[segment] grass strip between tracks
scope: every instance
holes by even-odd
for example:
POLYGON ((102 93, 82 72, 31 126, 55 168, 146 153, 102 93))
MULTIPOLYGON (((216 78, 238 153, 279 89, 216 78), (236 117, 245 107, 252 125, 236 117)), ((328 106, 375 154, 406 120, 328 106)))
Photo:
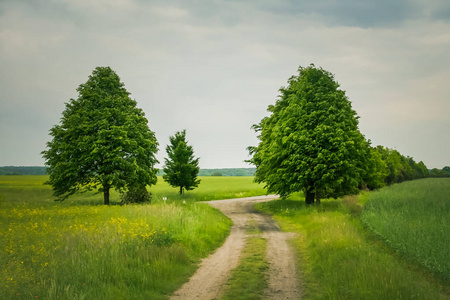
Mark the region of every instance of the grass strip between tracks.
POLYGON ((221 300, 236 299, 259 299, 263 298, 264 292, 268 286, 266 273, 268 269, 268 264, 265 257, 267 246, 267 240, 259 237, 254 236, 249 238, 238 266, 233 272, 227 284, 227 289, 221 300))

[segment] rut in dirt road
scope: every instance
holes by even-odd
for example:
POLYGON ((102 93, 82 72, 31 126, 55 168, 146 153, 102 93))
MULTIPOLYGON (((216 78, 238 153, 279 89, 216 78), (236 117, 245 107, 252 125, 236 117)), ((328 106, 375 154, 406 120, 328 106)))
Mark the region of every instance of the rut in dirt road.
POLYGON ((281 232, 275 221, 268 216, 257 212, 253 208, 256 203, 276 199, 278 196, 260 196, 238 199, 220 200, 207 202, 212 206, 222 211, 225 215, 233 220, 234 224, 226 241, 215 253, 204 259, 196 273, 177 291, 172 295, 171 299, 218 299, 223 292, 227 281, 232 270, 237 267, 242 251, 249 236, 246 232, 246 228, 252 219, 262 232, 262 237, 267 239, 267 260, 269 265, 268 278, 269 288, 265 293, 267 299, 300 299, 301 297, 295 265, 295 259, 293 251, 287 241, 293 237, 292 233, 281 232))

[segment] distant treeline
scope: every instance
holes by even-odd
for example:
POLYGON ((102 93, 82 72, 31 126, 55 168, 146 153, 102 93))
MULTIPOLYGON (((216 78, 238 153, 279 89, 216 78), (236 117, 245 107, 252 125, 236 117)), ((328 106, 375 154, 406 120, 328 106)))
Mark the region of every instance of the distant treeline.
POLYGON ((226 168, 222 169, 200 169, 199 176, 253 176, 256 170, 256 168, 226 168))
MULTIPOLYGON (((221 169, 200 169, 198 176, 253 176, 255 172, 256 168, 225 168, 221 169)), ((8 166, 4 167, 0 167, 0 175, 46 175, 46 167, 29 167, 8 166)), ((158 175, 160 176, 164 174, 160 169, 158 175)))
POLYGON ((25 166, 19 166, 21 167, 15 166, 6 166, 4 167, 0 167, 0 175, 45 175, 46 173, 47 168, 45 167, 25 166))
POLYGON ((450 177, 450 166, 447 166, 442 169, 441 170, 436 168, 432 169, 429 173, 429 177, 439 178, 444 177, 450 177))
MULTIPOLYGON (((254 176, 254 174, 256 170, 256 168, 223 168, 221 169, 200 169, 198 176, 254 176)), ((161 176, 165 173, 161 170, 159 170, 158 175, 159 176, 161 176)))
POLYGON ((450 177, 450 167, 444 167, 442 170, 436 169, 429 170, 422 161, 416 163, 412 157, 407 156, 405 157, 396 150, 381 146, 380 146, 370 148, 370 155, 368 173, 364 179, 365 185, 370 189, 376 189, 388 185, 405 181, 429 177, 450 177))
MULTIPOLYGON (((371 148, 380 154, 380 158, 384 163, 385 168, 379 178, 387 185, 413 179, 428 177, 440 178, 441 177, 450 177, 450 167, 447 166, 442 169, 435 168, 430 170, 427 169, 423 162, 416 163, 411 157, 406 157, 402 155, 396 150, 391 149, 379 146, 377 147, 371 148)), ((200 169, 199 176, 253 176, 257 168, 224 168, 222 169, 200 169)), ((46 175, 46 167, 39 167, 31 166, 25 167, 8 166, 4 167, 0 167, 0 175, 46 175)), ((159 176, 164 174, 161 169, 158 173, 159 176)))

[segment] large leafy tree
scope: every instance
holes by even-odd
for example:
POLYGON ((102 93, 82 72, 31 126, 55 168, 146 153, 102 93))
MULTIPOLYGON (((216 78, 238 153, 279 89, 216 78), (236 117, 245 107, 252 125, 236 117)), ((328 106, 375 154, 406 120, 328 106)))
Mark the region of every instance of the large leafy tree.
POLYGON ((298 76, 291 77, 288 82, 288 86, 280 89, 280 95, 274 106, 270 105, 268 110, 271 114, 253 127, 257 133, 260 141, 258 147, 248 147, 252 157, 249 161, 256 165, 255 181, 264 182, 269 192, 277 193, 284 197, 293 192, 303 191, 308 204, 314 203, 314 198, 319 203, 321 197, 335 197, 356 192, 365 172, 364 162, 370 145, 358 129, 358 118, 344 92, 339 87, 332 74, 320 68, 311 65, 305 68, 300 67, 298 76))
POLYGON ((199 158, 194 158, 194 152, 192 146, 188 145, 186 139, 186 131, 185 130, 176 133, 169 138, 170 143, 166 148, 168 158, 165 158, 165 165, 163 169, 164 172, 163 179, 174 187, 179 187, 179 193, 183 194, 184 189, 191 190, 199 185, 200 181, 197 177, 199 170, 199 158))
POLYGON ((89 78, 86 83, 80 85, 77 90, 79 95, 77 99, 72 99, 67 103, 59 125, 55 125, 50 131, 53 140, 47 143, 47 149, 42 153, 48 167, 49 179, 47 183, 51 185, 56 196, 63 199, 75 193, 92 189, 96 189, 104 194, 104 204, 110 204, 110 191, 112 187, 122 192, 132 187, 155 184, 157 179, 154 166, 157 162, 155 154, 158 150, 158 144, 154 134, 148 127, 148 122, 143 111, 136 107, 137 103, 129 97, 130 93, 125 88, 118 75, 109 67, 97 67, 89 78))

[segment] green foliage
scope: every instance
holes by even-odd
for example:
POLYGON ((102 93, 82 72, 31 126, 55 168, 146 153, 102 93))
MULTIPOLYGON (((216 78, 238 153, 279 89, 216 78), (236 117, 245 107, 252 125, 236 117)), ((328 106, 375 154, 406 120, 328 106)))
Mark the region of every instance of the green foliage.
POLYGON ((78 99, 72 99, 67 103, 59 125, 54 126, 50 131, 53 140, 47 144, 47 149, 41 153, 45 159, 50 177, 48 182, 53 188, 55 195, 63 199, 76 192, 97 189, 104 194, 104 203, 109 205, 109 191, 111 187, 121 191, 126 190, 128 186, 139 184, 144 186, 156 183, 155 156, 158 144, 154 134, 149 128, 143 111, 136 107, 136 102, 129 97, 129 93, 125 88, 118 75, 110 67, 97 67, 86 83, 80 85, 77 90, 79 94, 78 99))
MULTIPOLYGON (((284 231, 298 233, 293 241, 299 260, 299 268, 302 272, 303 297, 307 299, 447 299, 441 293, 441 287, 439 281, 430 280, 422 271, 415 268, 382 244, 376 241, 371 233, 367 232, 354 210, 350 211, 341 199, 335 200, 329 199, 323 200, 321 206, 310 206, 302 204, 304 197, 294 194, 287 200, 281 200, 258 204, 257 208, 272 214, 279 223, 284 231)), ((432 223, 439 224, 434 219, 432 223)))
POLYGON ((448 166, 445 167, 441 170, 447 175, 445 176, 450 177, 450 167, 448 166))
POLYGON ((122 198, 121 204, 143 203, 150 203, 151 201, 151 194, 147 191, 146 187, 141 185, 136 185, 138 186, 130 186, 127 192, 122 193, 121 196, 121 200, 122 198))
POLYGON ((186 136, 186 131, 184 130, 180 132, 177 132, 174 136, 170 137, 170 145, 167 145, 166 150, 168 156, 165 160, 165 165, 163 169, 164 172, 163 179, 171 185, 171 186, 180 188, 179 193, 183 195, 184 189, 191 190, 199 186, 200 181, 197 177, 199 172, 199 158, 194 158, 194 152, 192 146, 187 145, 186 136))
POLYGON ((358 129, 358 118, 344 92, 339 87, 332 74, 320 68, 316 68, 312 65, 306 68, 299 67, 299 75, 290 78, 288 87, 280 89, 281 94, 275 105, 269 106, 268 111, 272 114, 253 127, 259 134, 260 144, 256 147, 249 147, 249 151, 253 156, 250 162, 257 166, 256 181, 265 183, 269 192, 279 194, 283 196, 300 191, 304 191, 306 196, 306 202, 310 203, 314 202, 314 195, 318 201, 320 197, 337 196, 357 192, 363 175, 368 143, 358 129))
POLYGON ((377 150, 376 148, 370 147, 367 156, 365 173, 363 179, 364 184, 365 184, 369 190, 377 189, 381 188, 386 185, 385 180, 389 173, 389 170, 386 163, 382 158, 381 154, 377 150))
POLYGON ((223 174, 221 172, 217 171, 216 171, 210 174, 212 175, 209 176, 223 176, 223 174))
POLYGON ((438 178, 446 177, 450 177, 450 168, 448 165, 441 170, 437 169, 438 168, 433 168, 429 173, 429 177, 438 178))
POLYGON ((385 175, 384 181, 385 185, 390 185, 395 183, 399 183, 404 181, 409 180, 424 178, 428 176, 428 169, 422 161, 416 163, 413 158, 409 157, 405 157, 396 150, 391 149, 380 146, 377 146, 375 149, 379 154, 384 163, 387 167, 387 175, 385 175))
POLYGON ((0 176, 0 234, 0 299, 165 299, 185 282, 196 270, 201 259, 207 256, 225 241, 232 222, 217 210, 203 203, 166 203, 158 202, 151 205, 104 206, 99 203, 100 196, 90 192, 74 196, 63 202, 53 202, 51 187, 42 185, 47 176, 0 176))
POLYGON ((362 216, 363 222, 374 232, 393 248, 401 252, 405 255, 419 262, 431 270, 442 275, 450 284, 450 262, 448 258, 448 251, 450 247, 450 240, 449 236, 450 228, 450 204, 449 200, 450 190, 450 179, 423 179, 394 185, 369 194, 362 216))

